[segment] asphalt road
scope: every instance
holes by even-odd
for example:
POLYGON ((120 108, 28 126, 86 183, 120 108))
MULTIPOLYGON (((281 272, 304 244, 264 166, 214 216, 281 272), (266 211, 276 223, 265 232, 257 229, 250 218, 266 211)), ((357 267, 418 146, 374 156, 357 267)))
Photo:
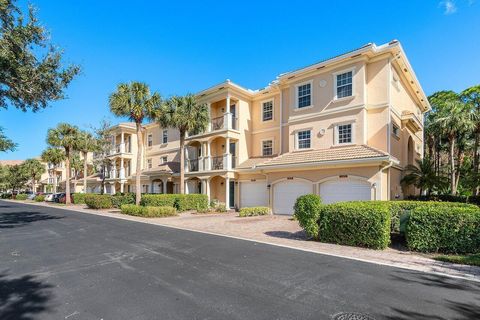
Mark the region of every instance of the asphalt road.
POLYGON ((114 319, 330 319, 340 312, 352 312, 369 315, 375 319, 480 319, 480 283, 366 263, 251 242, 63 210, 0 201, 0 319, 114 319))

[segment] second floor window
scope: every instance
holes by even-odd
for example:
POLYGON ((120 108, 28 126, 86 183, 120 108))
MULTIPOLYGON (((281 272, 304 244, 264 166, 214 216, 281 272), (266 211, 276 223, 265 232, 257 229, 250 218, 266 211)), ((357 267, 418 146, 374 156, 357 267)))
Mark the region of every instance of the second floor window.
POLYGON ((297 143, 298 149, 307 149, 311 148, 311 132, 310 130, 306 130, 304 131, 299 131, 297 134, 297 143))
POLYGON ((262 155, 265 156, 269 156, 273 155, 273 141, 271 140, 266 140, 262 142, 262 155))
POLYGON ((273 100, 265 102, 263 102, 262 107, 262 120, 264 121, 268 121, 273 119, 273 100))
POLYGON ((299 85, 297 88, 297 95, 298 99, 297 104, 299 109, 300 108, 307 107, 311 105, 311 85, 312 84, 308 83, 307 84, 299 85))
POLYGON ((147 143, 148 147, 151 147, 153 144, 153 138, 152 134, 149 134, 147 138, 147 143))
POLYGON ((396 124, 392 123, 392 132, 395 137, 399 137, 400 136, 400 132, 399 128, 396 124))
POLYGON ((344 125, 338 125, 337 130, 338 142, 336 143, 341 144, 348 143, 352 143, 352 124, 346 124, 344 125))
POLYGON ((351 71, 336 75, 336 99, 352 96, 353 94, 352 83, 352 79, 353 73, 354 72, 351 71))
POLYGON ((162 156, 161 159, 161 164, 164 164, 168 162, 168 160, 167 156, 162 156))
POLYGON ((162 143, 165 144, 168 142, 168 130, 163 130, 162 135, 162 143))
POLYGON ((147 159, 147 165, 148 169, 151 169, 152 167, 152 159, 147 159))

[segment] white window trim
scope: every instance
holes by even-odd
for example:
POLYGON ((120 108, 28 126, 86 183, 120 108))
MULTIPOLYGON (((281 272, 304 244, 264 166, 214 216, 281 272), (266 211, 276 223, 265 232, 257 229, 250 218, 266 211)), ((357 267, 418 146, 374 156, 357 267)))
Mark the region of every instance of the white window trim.
POLYGON ((271 141, 272 143, 272 156, 275 155, 275 140, 272 136, 271 138, 266 138, 261 140, 260 143, 260 152, 261 156, 264 156, 263 151, 263 143, 266 141, 271 141))
POLYGON ((271 122, 273 122, 275 118, 275 113, 274 108, 275 110, 275 104, 273 96, 271 99, 269 99, 261 101, 261 118, 262 122, 266 123, 271 122), (272 118, 269 120, 265 120, 263 119, 264 111, 264 103, 268 103, 266 102, 272 102, 272 118))
POLYGON ((312 149, 313 141, 313 134, 312 136, 313 131, 312 128, 304 128, 306 129, 301 129, 297 130, 294 132, 295 136, 295 142, 294 146, 295 151, 301 151, 310 150, 312 149), (299 132, 303 132, 304 131, 309 131, 310 133, 310 148, 299 148, 299 140, 298 138, 299 132))
POLYGON ((313 104, 314 92, 313 80, 309 80, 295 85, 295 111, 311 109, 315 105, 313 104), (303 85, 307 85, 305 84, 310 84, 310 105, 299 108, 298 99, 299 99, 298 92, 298 88, 303 85))
POLYGON ((392 135, 397 138, 400 138, 400 125, 399 127, 396 123, 392 122, 391 123, 392 126, 391 131, 392 135), (394 132, 394 128, 396 127, 398 131, 398 134, 395 134, 394 132))
POLYGON ((168 129, 163 129, 162 132, 162 144, 166 144, 168 143, 168 129), (164 132, 166 132, 167 134, 166 133, 167 142, 164 142, 164 132))
POLYGON ((153 168, 153 162, 151 158, 149 159, 147 159, 147 169, 149 169, 153 168))
POLYGON ((336 101, 340 101, 344 100, 353 99, 355 96, 355 87, 356 89, 355 82, 355 75, 356 67, 352 67, 347 69, 346 69, 332 73, 333 79, 333 100, 336 101), (337 96, 337 75, 343 74, 352 71, 352 95, 350 96, 339 98, 337 96))
POLYGON ((162 165, 168 162, 168 156, 161 156, 160 159, 160 165, 162 165), (164 162, 163 159, 166 159, 164 162))
POLYGON ((147 135, 147 147, 152 147, 153 145, 153 133, 152 135, 151 133, 147 135), (149 145, 149 141, 151 141, 151 145, 149 145))
POLYGON ((354 145, 356 140, 355 138, 356 130, 356 121, 344 121, 346 122, 335 123, 334 126, 334 145, 337 146, 354 145), (339 143, 338 139, 339 139, 338 131, 338 127, 342 125, 347 125, 350 124, 351 126, 351 135, 352 141, 349 143, 339 143))

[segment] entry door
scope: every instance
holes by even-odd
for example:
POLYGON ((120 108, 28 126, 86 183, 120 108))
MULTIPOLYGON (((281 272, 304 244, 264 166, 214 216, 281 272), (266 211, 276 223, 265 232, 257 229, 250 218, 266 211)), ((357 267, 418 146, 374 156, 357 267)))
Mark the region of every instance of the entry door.
POLYGON ((228 207, 231 208, 235 206, 235 181, 230 181, 229 184, 229 203, 228 207))

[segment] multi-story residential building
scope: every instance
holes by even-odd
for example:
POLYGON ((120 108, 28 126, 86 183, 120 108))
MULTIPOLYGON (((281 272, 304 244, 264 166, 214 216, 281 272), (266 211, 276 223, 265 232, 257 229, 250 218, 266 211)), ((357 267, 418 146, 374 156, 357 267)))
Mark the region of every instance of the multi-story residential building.
MULTIPOLYGON (((206 132, 188 137, 185 150, 179 150, 179 135, 175 130, 163 128, 154 123, 145 125, 143 136, 145 152, 141 166, 142 193, 176 193, 179 189, 179 166, 183 164, 186 174, 186 193, 204 193, 230 207, 269 206, 275 214, 291 214, 295 198, 303 194, 315 193, 320 195, 324 203, 349 200, 380 200, 399 199, 415 190, 402 187, 400 182, 406 165, 411 164, 423 155, 423 114, 431 108, 399 41, 393 41, 380 46, 369 44, 344 54, 281 75, 266 87, 259 90, 246 89, 228 80, 198 93, 198 103, 207 104, 210 114, 210 122, 206 132), (179 164, 179 152, 185 152, 187 163, 179 164)), ((136 160, 134 124, 122 123, 115 127, 111 171, 107 174, 110 193, 133 191, 136 160)))

